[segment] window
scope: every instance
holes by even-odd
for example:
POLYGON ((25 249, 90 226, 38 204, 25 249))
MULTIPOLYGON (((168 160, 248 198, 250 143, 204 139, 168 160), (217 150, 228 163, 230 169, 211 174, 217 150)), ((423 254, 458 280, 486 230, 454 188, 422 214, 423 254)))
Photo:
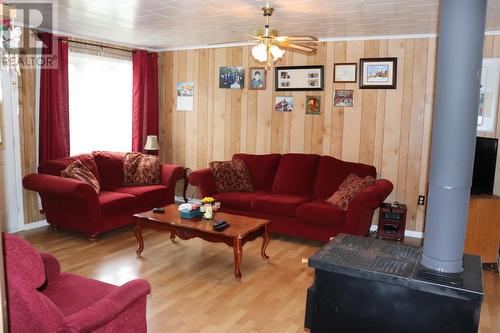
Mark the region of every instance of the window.
POLYGON ((86 153, 96 150, 105 150, 121 152, 131 151, 132 141, 132 60, 126 60, 75 52, 69 52, 69 62, 68 66, 69 78, 70 150, 71 155, 86 153))
POLYGON ((498 105, 498 95, 500 71, 500 59, 496 58, 485 58, 483 61, 481 76, 480 93, 480 102, 478 116, 477 129, 480 135, 484 135, 484 133, 495 133, 496 116, 498 105))

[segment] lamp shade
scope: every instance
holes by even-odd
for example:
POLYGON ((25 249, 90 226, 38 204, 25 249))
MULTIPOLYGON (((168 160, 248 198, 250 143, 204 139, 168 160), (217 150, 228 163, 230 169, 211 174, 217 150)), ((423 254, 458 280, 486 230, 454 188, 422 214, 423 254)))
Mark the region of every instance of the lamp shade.
POLYGON ((145 150, 159 150, 160 148, 158 141, 158 137, 155 135, 149 135, 148 134, 146 143, 144 147, 145 150))
POLYGON ((254 58, 255 59, 260 62, 264 62, 267 61, 268 57, 267 52, 267 47, 265 44, 261 43, 260 43, 252 48, 252 55, 254 58))
POLYGON ((280 59, 284 55, 285 51, 281 49, 277 46, 276 45, 272 45, 270 48, 270 53, 272 54, 274 62, 280 59))

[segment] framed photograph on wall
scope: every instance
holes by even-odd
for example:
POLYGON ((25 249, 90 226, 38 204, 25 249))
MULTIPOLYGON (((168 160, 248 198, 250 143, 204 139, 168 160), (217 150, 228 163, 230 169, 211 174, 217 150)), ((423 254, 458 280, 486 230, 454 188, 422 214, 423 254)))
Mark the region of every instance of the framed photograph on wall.
POLYGON ((315 115, 320 115, 321 113, 321 96, 306 96, 306 114, 315 115))
POLYGON ((334 66, 334 82, 337 83, 355 83, 357 80, 357 64, 355 63, 335 63, 334 66))
POLYGON ((290 96, 276 96, 275 99, 275 111, 280 112, 291 112, 293 111, 294 103, 294 97, 290 96))
POLYGON ((252 90, 265 90, 266 88, 266 71, 265 67, 251 67, 249 70, 250 76, 249 74, 250 80, 249 89, 252 90))
POLYGON ((360 80, 359 87, 362 89, 396 89, 397 75, 397 58, 364 58, 360 59, 360 80))
POLYGON ((337 107, 353 107, 353 90, 335 90, 334 102, 334 106, 337 107))
POLYGON ((280 67, 275 67, 275 91, 322 91, 324 88, 324 66, 302 66, 280 67))
POLYGON ((244 88, 244 80, 245 72, 243 67, 220 67, 219 72, 219 88, 230 89, 240 89, 244 88))

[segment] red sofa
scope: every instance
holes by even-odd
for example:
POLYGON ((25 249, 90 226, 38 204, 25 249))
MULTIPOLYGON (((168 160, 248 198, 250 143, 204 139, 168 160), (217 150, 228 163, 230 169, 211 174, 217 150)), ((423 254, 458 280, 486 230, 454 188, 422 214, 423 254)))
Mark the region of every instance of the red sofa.
POLYGON ((175 185, 177 180, 184 176, 184 169, 179 166, 168 164, 161 164, 161 184, 144 186, 123 186, 124 179, 123 164, 124 153, 104 152, 93 152, 93 153, 58 159, 49 161, 39 166, 38 173, 25 176, 23 180, 23 186, 28 190, 37 191, 40 195, 43 209, 48 223, 54 226, 67 228, 86 234, 92 239, 102 233, 116 228, 134 223, 133 214, 169 204, 174 203, 175 185), (76 159, 80 159, 92 172, 96 177, 102 190, 97 194, 90 185, 84 182, 59 176, 62 170, 76 159))
POLYGON ((324 201, 336 191, 346 177, 352 172, 362 177, 370 175, 376 177, 375 167, 359 163, 345 162, 329 156, 321 156, 313 154, 272 154, 266 155, 234 154, 233 159, 242 159, 248 167, 253 186, 253 192, 234 192, 218 193, 212 172, 208 168, 192 172, 189 177, 190 184, 198 187, 202 196, 211 196, 221 202, 221 211, 232 214, 271 219, 272 223, 268 229, 272 232, 327 242, 331 236, 341 233, 366 236, 370 228, 374 211, 392 191, 393 186, 390 181, 382 179, 376 180, 374 184, 363 190, 355 197, 346 211, 324 201))
POLYGON ((126 283, 120 287, 69 273, 61 273, 59 263, 56 258, 47 253, 38 253, 28 242, 9 234, 4 234, 4 244, 7 294, 9 321, 9 333, 49 333, 58 332, 62 333, 81 332, 132 332, 143 333, 147 332, 146 313, 146 297, 150 290, 150 285, 146 280, 138 279, 126 283))

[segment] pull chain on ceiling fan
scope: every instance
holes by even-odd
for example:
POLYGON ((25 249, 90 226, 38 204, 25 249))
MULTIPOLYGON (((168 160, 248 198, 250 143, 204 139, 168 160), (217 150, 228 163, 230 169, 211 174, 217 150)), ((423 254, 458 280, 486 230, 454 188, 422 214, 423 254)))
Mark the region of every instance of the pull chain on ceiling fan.
POLYGON ((252 48, 252 55, 254 59, 260 62, 266 63, 266 68, 269 69, 273 63, 283 57, 285 50, 282 48, 294 49, 300 52, 311 54, 316 54, 317 49, 306 44, 311 43, 318 42, 318 38, 311 36, 280 36, 278 31, 271 29, 269 22, 274 10, 268 3, 260 9, 265 19, 265 24, 264 29, 259 29, 255 31, 253 35, 244 35, 253 39, 253 41, 259 43, 252 48))

